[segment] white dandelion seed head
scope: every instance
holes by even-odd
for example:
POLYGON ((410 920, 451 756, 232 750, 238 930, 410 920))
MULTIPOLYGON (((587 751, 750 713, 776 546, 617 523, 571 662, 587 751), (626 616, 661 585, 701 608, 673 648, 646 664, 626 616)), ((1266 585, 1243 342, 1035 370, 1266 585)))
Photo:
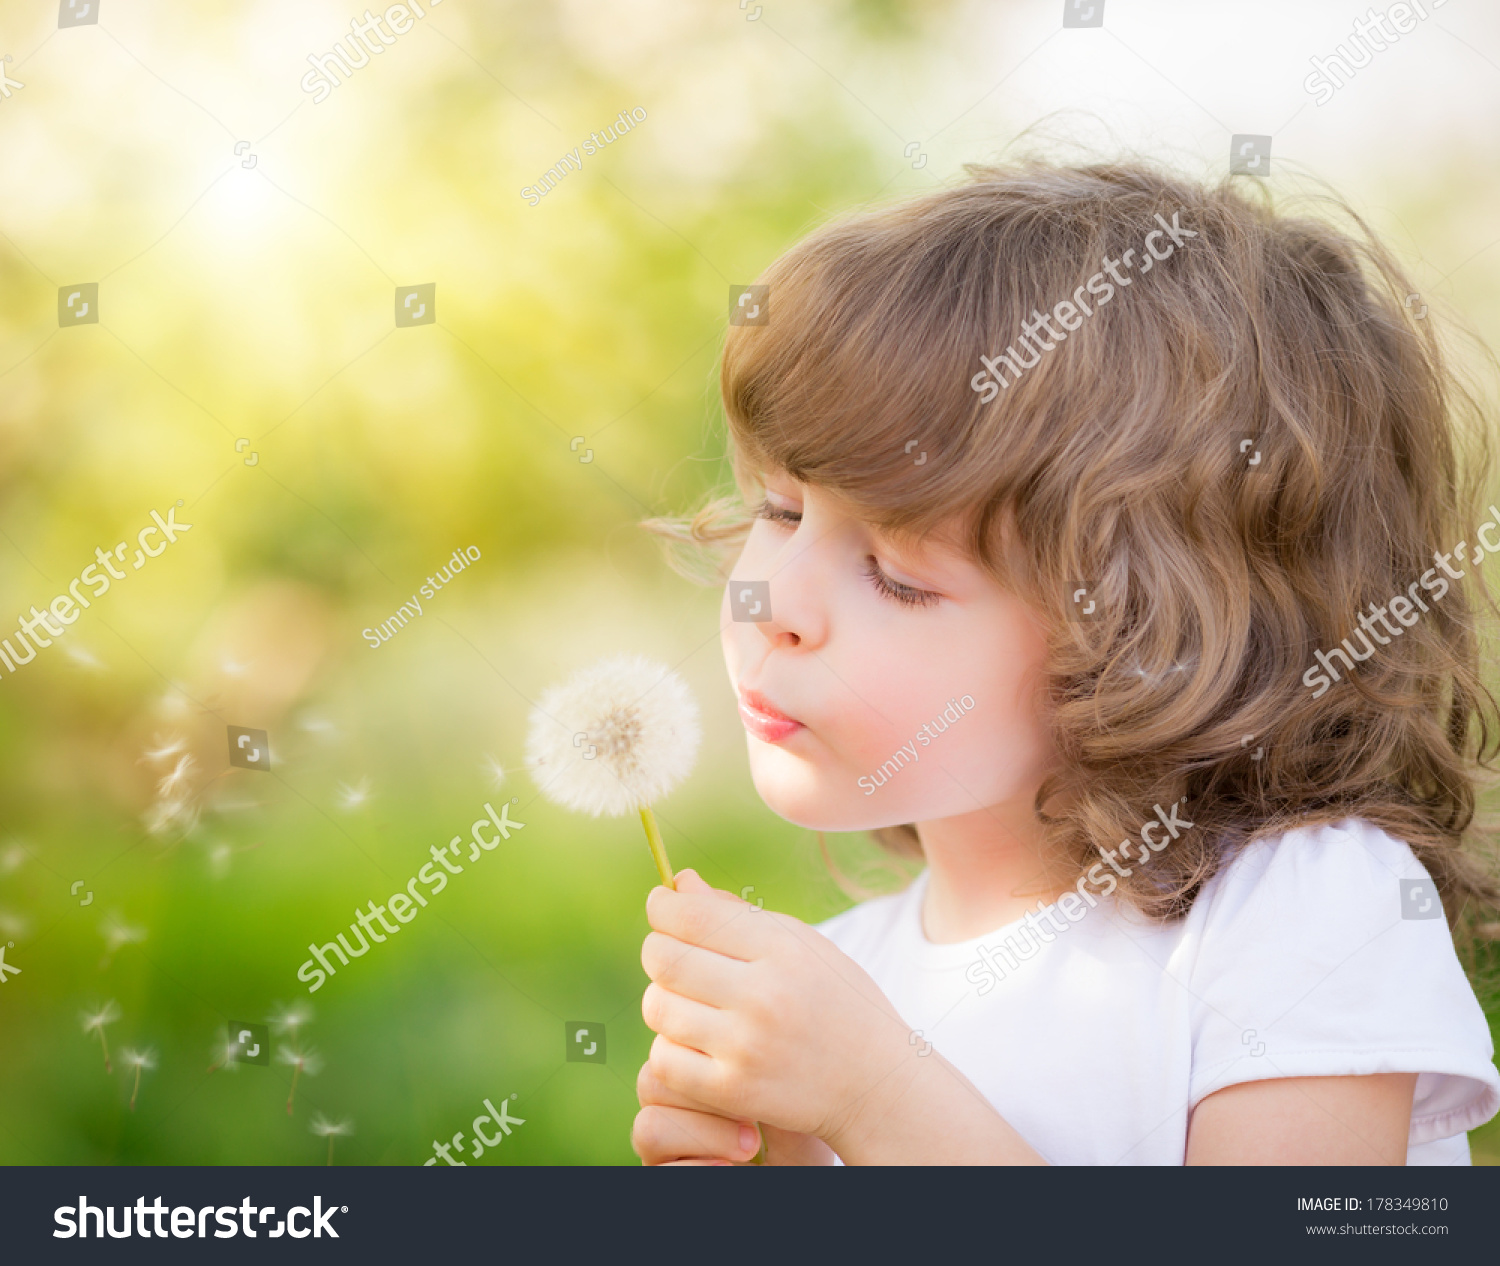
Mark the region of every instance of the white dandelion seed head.
POLYGON ((354 1130, 353 1122, 347 1119, 336 1122, 330 1121, 319 1112, 313 1118, 310 1124, 310 1131, 321 1137, 353 1135, 354 1130))
POLYGON ((156 1051, 152 1048, 138 1050, 131 1048, 124 1048, 121 1052, 121 1059, 128 1066, 148 1070, 154 1069, 156 1065, 156 1051))
POLYGON ((105 1026, 119 1020, 122 1014, 115 1000, 109 1000, 96 1012, 82 1011, 80 1016, 85 1034, 100 1030, 105 1026))
POLYGON ((620 816, 660 800, 688 775, 695 762, 701 735, 697 705, 685 681, 665 665, 640 655, 621 655, 603 659, 546 690, 530 714, 525 754, 526 765, 544 797, 573 811, 620 816))

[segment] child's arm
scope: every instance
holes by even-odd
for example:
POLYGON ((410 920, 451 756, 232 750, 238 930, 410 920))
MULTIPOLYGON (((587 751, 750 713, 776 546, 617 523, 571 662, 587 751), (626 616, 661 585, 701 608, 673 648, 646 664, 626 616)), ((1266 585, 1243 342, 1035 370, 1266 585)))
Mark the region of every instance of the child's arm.
POLYGON ((654 888, 646 907, 653 931, 643 944, 642 961, 652 981, 643 998, 643 1017, 657 1035, 648 1065, 653 1083, 729 1122, 711 1126, 684 1116, 677 1123, 702 1129, 704 1141, 735 1138, 741 1119, 819 1138, 847 1163, 1045 1163, 960 1072, 914 1035, 869 976, 829 941, 800 920, 754 907, 684 871, 678 876, 678 891, 654 888))
POLYGON ((1185 1163, 1191 1165, 1251 1164, 1352 1165, 1403 1165, 1406 1158, 1416 1072, 1373 1075, 1281 1078, 1234 1084, 1202 1099, 1190 1118, 1185 1163))

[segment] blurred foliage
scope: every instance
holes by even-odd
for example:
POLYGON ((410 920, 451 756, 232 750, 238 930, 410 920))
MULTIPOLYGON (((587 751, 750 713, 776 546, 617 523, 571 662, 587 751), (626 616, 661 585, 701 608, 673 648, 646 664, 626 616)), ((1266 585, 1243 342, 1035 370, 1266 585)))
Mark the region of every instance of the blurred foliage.
MULTIPOLYGON (((637 822, 576 819, 540 801, 519 765, 528 703, 557 678, 607 651, 640 650, 681 667, 704 706, 706 748, 694 779, 658 810, 674 862, 811 921, 846 907, 809 834, 772 816, 754 793, 717 643, 718 597, 671 576, 635 521, 690 506, 727 479, 715 371, 729 293, 830 212, 933 185, 937 165, 915 172, 874 110, 810 57, 753 39, 734 4, 446 4, 318 105, 296 88, 310 52, 327 52, 357 9, 324 1, 109 8, 104 26, 54 31, 55 7, 2 0, 0 18, 23 88, 0 105, 0 532, 0 612, 45 605, 95 557, 182 499, 183 539, 111 589, 36 661, 0 679, 0 930, 16 975, 0 994, 0 1163, 323 1163, 311 1115, 353 1119, 338 1162, 416 1164, 503 1094, 526 1123, 481 1162, 629 1162, 635 1076, 651 1038, 639 1016, 644 900, 655 875, 637 822), (416 920, 308 996, 295 974, 310 941, 329 941, 368 900, 384 901, 489 800, 515 795, 524 830, 451 883, 416 920), (289 1066, 210 1071, 227 1020, 258 1020, 297 1000, 316 1009, 302 1036, 324 1059, 285 1112, 289 1066), (649 115, 532 206, 519 193, 587 136, 637 105, 649 115), (378 651, 363 639, 458 548, 482 555, 378 651), (566 1020, 608 1024, 606 1066, 562 1061, 566 1020), (98 279, 100 324, 57 329, 58 288, 98 279), (393 329, 394 288, 435 281, 437 324, 393 329), (227 725, 270 731, 270 773, 228 766, 227 725), (78 1015, 113 998, 123 1014, 107 1031, 115 1075, 78 1015), (157 1050, 132 1113, 124 1046, 157 1050), (145 934, 109 950, 111 920, 145 934), (146 826, 163 802, 178 806, 162 830, 146 826), (167 798, 159 783, 189 755, 167 798)), ((903 55, 941 79, 955 5, 851 0, 822 14, 815 44, 848 64, 903 55)), ((841 861, 859 875, 877 873, 868 841, 838 840, 841 861)), ((1004 138, 975 116, 985 142, 962 157, 986 158, 1004 138)))

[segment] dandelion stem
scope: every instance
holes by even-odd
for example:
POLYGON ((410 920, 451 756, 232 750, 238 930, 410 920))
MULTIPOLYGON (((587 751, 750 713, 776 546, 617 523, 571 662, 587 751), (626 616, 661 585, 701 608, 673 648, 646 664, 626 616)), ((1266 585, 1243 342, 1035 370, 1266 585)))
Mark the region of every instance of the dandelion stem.
POLYGON ((112 1067, 104 1031, 102 1024, 98 1029, 105 1061, 107 1074, 112 1073, 112 1067))
POLYGON ((327 1165, 331 1168, 333 1150, 334 1136, 331 1132, 329 1136, 328 1156, 327 1165))
POLYGON ((287 1115, 291 1115, 293 1111, 293 1098, 298 1077, 301 1070, 301 1061, 299 1060, 294 1066, 294 1074, 286 1106, 287 1115))
POLYGON ((639 810, 652 855, 662 879, 663 884, 670 889, 675 890, 675 880, 655 817, 649 805, 643 805, 639 810))
POLYGON ((129 1106, 129 1110, 134 1111, 139 1087, 142 1069, 142 1065, 137 1063, 132 1095, 129 1106))

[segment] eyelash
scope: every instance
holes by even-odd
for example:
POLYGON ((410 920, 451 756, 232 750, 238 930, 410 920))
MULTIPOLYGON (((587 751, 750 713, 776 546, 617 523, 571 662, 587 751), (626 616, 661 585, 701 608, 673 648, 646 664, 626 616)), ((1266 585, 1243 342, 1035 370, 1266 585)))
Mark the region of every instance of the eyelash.
MULTIPOLYGON (((930 606, 939 600, 940 595, 894 581, 881 570, 877 561, 870 556, 864 569, 864 574, 882 595, 905 606, 918 607, 930 606)), ((795 525, 801 522, 801 514, 774 505, 766 498, 755 511, 755 517, 777 523, 795 525)))

